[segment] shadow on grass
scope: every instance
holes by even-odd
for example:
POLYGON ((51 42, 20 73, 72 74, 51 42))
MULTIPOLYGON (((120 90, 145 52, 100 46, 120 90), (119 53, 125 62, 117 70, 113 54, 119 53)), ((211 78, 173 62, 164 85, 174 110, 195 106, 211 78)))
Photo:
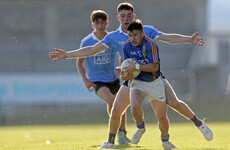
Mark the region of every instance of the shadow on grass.
MULTIPOLYGON (((120 144, 116 145, 115 149, 120 149, 118 150, 127 149, 132 149, 132 148, 141 150, 142 149, 141 146, 130 144, 120 144)), ((98 147, 101 145, 94 145, 89 148, 93 148, 93 149, 98 147)), ((143 150, 144 150, 144 149, 143 148, 143 150)))
POLYGON ((124 149, 128 149, 127 148, 129 149, 133 147, 133 145, 129 144, 118 144, 117 146, 116 144, 116 149, 122 149, 120 150, 124 149))

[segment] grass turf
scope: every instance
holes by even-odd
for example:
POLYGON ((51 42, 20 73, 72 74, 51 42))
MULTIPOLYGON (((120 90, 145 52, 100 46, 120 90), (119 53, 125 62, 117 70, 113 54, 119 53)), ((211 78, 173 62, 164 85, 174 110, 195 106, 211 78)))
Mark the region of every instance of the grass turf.
MULTIPOLYGON (((3 150, 67 150, 90 149, 95 149, 105 141, 108 139, 108 126, 105 124, 100 125, 96 124, 95 125, 91 124, 92 125, 86 124, 88 125, 84 125, 44 126, 14 126, 0 127, 0 149, 3 150)), ((191 150, 189 149, 204 150, 226 150, 230 149, 230 122, 223 122, 207 123, 213 131, 214 137, 212 141, 206 141, 203 136, 200 132, 192 123, 188 122, 189 123, 172 123, 170 126, 170 140, 180 149, 191 150)), ((157 124, 146 124, 146 133, 142 137, 141 141, 137 145, 129 144, 118 144, 116 141, 116 149, 144 149, 142 150, 151 149, 162 149, 160 138, 160 133, 157 124)), ((128 133, 128 137, 132 138, 131 137, 134 132, 135 132, 136 128, 134 124, 127 125, 128 133)))

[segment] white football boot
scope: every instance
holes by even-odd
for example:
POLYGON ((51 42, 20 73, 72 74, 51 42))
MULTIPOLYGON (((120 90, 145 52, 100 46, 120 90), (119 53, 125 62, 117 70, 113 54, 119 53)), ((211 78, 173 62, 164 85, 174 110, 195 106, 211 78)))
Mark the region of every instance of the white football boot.
POLYGON ((162 146, 166 149, 177 149, 177 147, 169 141, 165 141, 167 142, 162 142, 162 146))
POLYGON ((96 149, 107 149, 105 148, 111 149, 115 148, 115 145, 107 141, 105 142, 100 146, 96 149))
POLYGON ((202 124, 199 128, 198 126, 199 129, 202 133, 205 138, 205 139, 209 141, 213 139, 213 134, 211 130, 204 122, 204 121, 201 120, 202 124))
POLYGON ((141 136, 144 134, 145 130, 145 128, 140 129, 138 128, 134 134, 131 140, 131 143, 136 144, 140 141, 141 136))

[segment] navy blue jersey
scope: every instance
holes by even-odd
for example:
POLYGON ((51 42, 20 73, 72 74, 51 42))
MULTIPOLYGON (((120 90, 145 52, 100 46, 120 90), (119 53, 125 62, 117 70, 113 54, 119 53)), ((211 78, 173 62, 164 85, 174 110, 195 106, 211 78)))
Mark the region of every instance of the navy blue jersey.
MULTIPOLYGON (((107 47, 111 47, 109 48, 115 49, 120 52, 121 56, 122 57, 123 57, 122 54, 123 55, 122 51, 122 47, 125 41, 129 40, 128 34, 123 32, 121 28, 121 26, 115 31, 111 32, 107 35, 106 36, 101 42, 102 43, 106 45, 107 47)), ((158 31, 158 30, 151 26, 143 26, 143 29, 145 33, 145 35, 152 39, 157 39, 159 35, 160 35, 163 33, 158 31)))
POLYGON ((159 63, 159 67, 157 71, 153 73, 151 72, 147 72, 141 71, 141 73, 134 79, 143 81, 148 82, 154 81, 156 79, 160 76, 160 63, 159 52, 158 48, 156 44, 153 40, 146 36, 144 36, 143 39, 143 41, 141 45, 137 47, 132 45, 132 44, 129 40, 125 42, 122 49, 123 49, 123 59, 132 58, 136 59, 141 65, 152 63, 159 63))

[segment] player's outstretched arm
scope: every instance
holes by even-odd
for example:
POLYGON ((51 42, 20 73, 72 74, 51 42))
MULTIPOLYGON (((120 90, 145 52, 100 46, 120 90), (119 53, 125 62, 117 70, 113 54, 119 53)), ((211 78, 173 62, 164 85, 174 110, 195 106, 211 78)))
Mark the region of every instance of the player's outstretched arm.
POLYGON ((162 33, 158 38, 158 40, 172 44, 181 44, 185 43, 183 44, 187 43, 200 46, 204 46, 204 39, 200 37, 198 37, 198 32, 195 33, 191 36, 184 35, 178 34, 172 34, 162 33))
POLYGON ((75 58, 83 57, 87 57, 92 56, 106 49, 107 49, 107 47, 101 43, 99 42, 93 46, 89 46, 75 50, 70 51, 66 51, 61 49, 56 49, 55 47, 55 51, 53 51, 49 53, 49 57, 52 58, 53 61, 68 59, 75 58))
POLYGON ((200 46, 204 46, 204 39, 200 37, 198 37, 198 32, 194 33, 191 37, 191 44, 200 46))

